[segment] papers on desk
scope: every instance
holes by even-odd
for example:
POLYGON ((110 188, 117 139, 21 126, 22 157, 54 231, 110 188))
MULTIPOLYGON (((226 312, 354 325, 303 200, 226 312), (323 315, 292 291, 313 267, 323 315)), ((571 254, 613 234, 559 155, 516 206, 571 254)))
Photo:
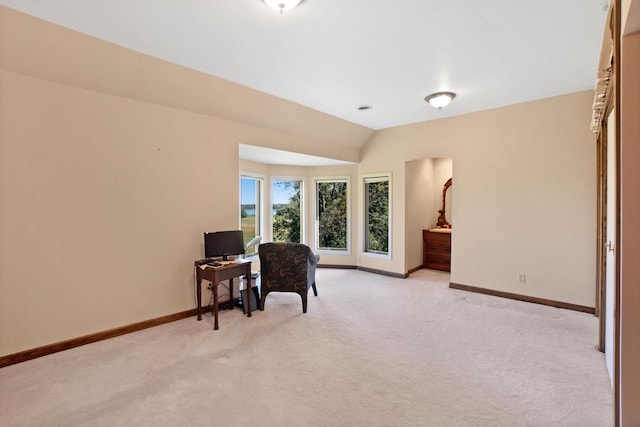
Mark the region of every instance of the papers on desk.
POLYGON ((217 268, 225 266, 236 263, 236 261, 215 261, 220 265, 215 265, 215 266, 207 264, 207 263, 199 265, 199 268, 203 270, 207 268, 217 268))

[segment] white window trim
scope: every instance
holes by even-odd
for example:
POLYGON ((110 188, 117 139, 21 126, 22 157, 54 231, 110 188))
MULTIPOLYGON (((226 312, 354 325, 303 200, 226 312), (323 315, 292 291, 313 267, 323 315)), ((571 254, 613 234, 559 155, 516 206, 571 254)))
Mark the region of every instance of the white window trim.
MULTIPOLYGON (((265 217, 265 196, 264 198, 265 190, 265 184, 267 181, 265 175, 249 172, 245 172, 241 171, 239 175, 240 186, 241 184, 242 178, 247 178, 259 180, 261 181, 259 198, 260 200, 259 206, 255 209, 259 209, 260 217, 259 225, 261 238, 263 242, 265 239, 265 228, 266 224, 265 217)), ((242 191, 241 186, 239 189, 240 204, 240 208, 242 204, 241 194, 242 196, 242 191)), ((255 252, 248 256, 253 257, 257 256, 257 247, 255 252)), ((242 230, 242 220, 243 219, 239 218, 239 226, 242 230)))
POLYGON ((380 173, 373 173, 360 175, 360 210, 362 213, 362 221, 360 246, 361 248, 360 255, 366 257, 390 260, 392 259, 392 228, 393 224, 392 217, 392 199, 392 172, 382 172, 380 173), (365 198, 366 194, 365 187, 365 181, 375 182, 374 178, 379 178, 380 181, 384 180, 388 180, 389 184, 389 190, 388 239, 388 252, 385 254, 370 252, 366 251, 366 235, 367 231, 366 226, 366 208, 365 198))
POLYGON ((302 176, 275 176, 270 176, 269 182, 271 199, 270 197, 269 216, 269 233, 272 242, 273 240, 273 208, 274 200, 273 181, 290 181, 297 180, 302 181, 302 187, 300 193, 301 198, 300 203, 302 212, 300 213, 301 221, 301 242, 299 243, 307 244, 307 215, 306 198, 305 194, 307 191, 307 178, 302 176))
POLYGON ((314 249, 318 254, 339 255, 351 255, 351 181, 350 176, 325 176, 321 177, 313 177, 314 187, 314 201, 313 205, 314 231, 314 249), (346 250, 338 249, 320 249, 318 244, 319 240, 319 228, 317 206, 318 199, 317 188, 317 182, 334 182, 336 181, 346 181, 347 185, 347 246, 346 250))

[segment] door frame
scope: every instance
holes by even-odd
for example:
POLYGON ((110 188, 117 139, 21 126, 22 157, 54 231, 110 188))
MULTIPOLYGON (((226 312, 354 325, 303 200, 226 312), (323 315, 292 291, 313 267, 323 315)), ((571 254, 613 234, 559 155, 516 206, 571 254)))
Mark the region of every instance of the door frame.
MULTIPOLYGON (((596 256, 597 260, 596 267, 596 295, 595 314, 599 319, 599 329, 598 350, 605 353, 606 289, 606 266, 607 222, 608 168, 607 157, 608 143, 608 130, 609 126, 617 127, 615 123, 609 124, 608 120, 614 107, 613 96, 613 87, 615 83, 610 85, 607 91, 607 102, 603 110, 603 117, 599 127, 596 147, 597 153, 597 229, 596 256)), ((616 160, 619 156, 619 148, 616 143, 616 160)), ((619 206, 616 206, 616 216, 619 217, 619 206)), ((616 170, 616 180, 619 181, 619 171, 616 170)), ((616 268, 616 282, 618 282, 618 272, 616 268)), ((617 113, 615 121, 617 121, 617 113)))
MULTIPOLYGON (((599 318, 599 337, 598 350, 605 352, 606 308, 606 256, 607 252, 606 243, 606 226, 608 221, 615 221, 616 227, 614 237, 616 246, 620 244, 621 232, 621 175, 620 171, 621 159, 621 130, 620 87, 621 81, 620 70, 621 48, 621 0, 612 0, 610 6, 612 10, 607 22, 612 40, 611 63, 612 71, 610 81, 606 93, 606 102, 601 120, 598 127, 597 148, 597 242, 596 255, 597 259, 596 268, 596 314, 599 318), (607 147, 609 143, 607 139, 607 128, 614 126, 616 198, 615 196, 614 218, 607 218, 607 147), (608 123, 609 115, 615 109, 614 123, 608 123)), ((620 360, 621 336, 619 315, 621 306, 620 290, 620 249, 616 247, 614 253, 614 308, 613 318, 614 328, 613 361, 614 427, 620 427, 620 377, 621 373, 620 360)))

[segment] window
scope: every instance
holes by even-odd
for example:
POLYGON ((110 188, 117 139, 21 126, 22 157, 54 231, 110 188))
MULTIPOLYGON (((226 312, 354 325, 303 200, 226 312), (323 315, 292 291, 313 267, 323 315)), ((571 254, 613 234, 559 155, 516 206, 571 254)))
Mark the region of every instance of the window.
POLYGON ((303 182, 301 179, 272 179, 272 211, 273 219, 272 223, 273 231, 272 240, 275 242, 288 242, 303 243, 303 202, 302 198, 303 182))
POLYGON ((372 176, 364 178, 364 211, 365 217, 364 222, 365 226, 364 235, 364 248, 366 253, 385 255, 389 255, 390 239, 390 175, 372 176))
MULTIPOLYGON (((261 235, 262 225, 262 193, 263 179, 249 176, 241 176, 240 195, 241 204, 240 209, 241 216, 240 220, 241 226, 244 236, 244 241, 245 245, 256 236, 261 235)), ((251 254, 257 252, 257 245, 247 249, 247 254, 251 254)))
POLYGON ((316 249, 320 250, 341 251, 348 251, 349 247, 348 231, 349 227, 348 190, 348 183, 347 179, 324 179, 320 180, 316 180, 316 249))

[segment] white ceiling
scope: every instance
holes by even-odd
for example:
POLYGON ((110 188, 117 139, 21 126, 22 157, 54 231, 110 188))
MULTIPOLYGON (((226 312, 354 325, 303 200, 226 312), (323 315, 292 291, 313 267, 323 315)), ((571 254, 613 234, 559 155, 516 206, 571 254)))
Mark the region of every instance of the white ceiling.
POLYGON ((406 124, 441 118, 589 89, 594 86, 608 0, 305 0, 293 11, 281 15, 259 0, 0 0, 0 4, 134 50, 226 79, 376 130, 406 124), (425 95, 443 90, 457 92, 457 99, 439 112, 424 102, 425 95), (373 105, 372 111, 357 111, 355 107, 362 104, 373 105))

